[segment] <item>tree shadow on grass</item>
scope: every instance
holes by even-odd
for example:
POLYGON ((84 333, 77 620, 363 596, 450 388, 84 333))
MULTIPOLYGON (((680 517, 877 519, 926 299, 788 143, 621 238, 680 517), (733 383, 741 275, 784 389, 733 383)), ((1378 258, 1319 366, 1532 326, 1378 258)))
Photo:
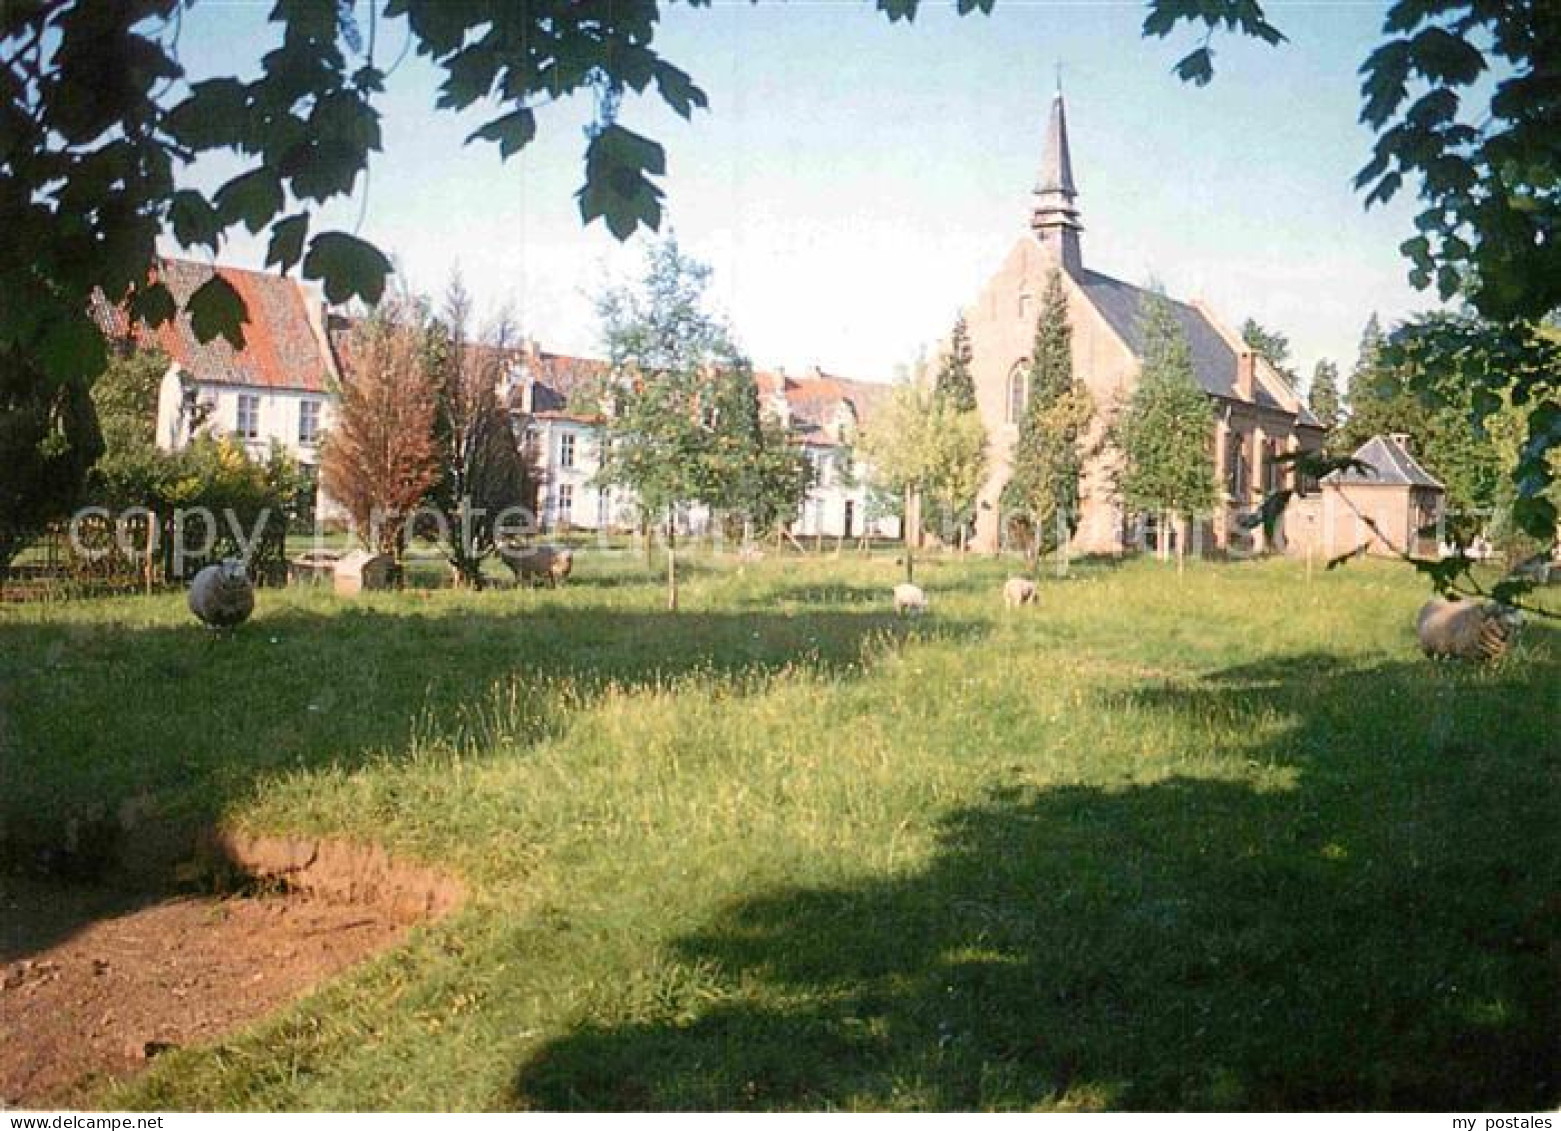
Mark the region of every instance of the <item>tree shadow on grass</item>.
POLYGON ((668 614, 577 603, 479 608, 483 598, 446 601, 409 594, 321 613, 305 606, 262 603, 256 618, 230 635, 198 628, 74 622, 0 623, 0 872, 12 869, 86 882, 157 886, 205 829, 274 775, 332 768, 351 770, 376 759, 403 757, 419 737, 482 732, 483 712, 517 712, 522 727, 504 730, 508 750, 557 733, 607 689, 632 692, 688 680, 724 684, 729 695, 761 690, 769 680, 799 668, 845 678, 911 637, 977 637, 983 625, 946 619, 912 624, 884 612, 853 610, 668 614))
POLYGON ((1561 845, 1557 830, 1561 672, 1551 638, 1530 660, 1489 674, 1398 661, 1356 666, 1304 656, 1228 670, 1192 684, 1135 691, 1137 708, 1200 719, 1219 711, 1270 729, 1250 758, 1290 772, 1261 789, 1244 782, 1182 778, 1118 787, 1003 788, 943 823, 937 856, 918 874, 839 886, 774 890, 736 904, 672 947, 677 961, 716 971, 725 990, 712 1001, 675 1002, 666 1018, 587 1025, 548 1045, 518 1068, 510 1102, 543 1109, 620 1109, 1112 1107, 1134 1109, 1542 1109, 1561 1101, 1561 845))

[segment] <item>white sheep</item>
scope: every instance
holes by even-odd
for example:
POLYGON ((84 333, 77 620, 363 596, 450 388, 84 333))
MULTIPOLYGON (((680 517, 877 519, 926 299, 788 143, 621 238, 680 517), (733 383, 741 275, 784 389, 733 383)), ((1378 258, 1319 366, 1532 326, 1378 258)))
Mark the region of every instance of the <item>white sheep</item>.
POLYGON ((253 586, 247 576, 243 562, 237 559, 230 558, 218 563, 204 567, 195 575, 188 593, 188 603, 192 613, 210 628, 232 628, 246 621, 253 612, 255 601, 253 586))
POLYGON ((1020 606, 1032 604, 1035 600, 1037 595, 1037 588, 1034 581, 1021 577, 1011 577, 1005 583, 1003 589, 1003 597, 1006 608, 1010 610, 1020 606))
POLYGON ((908 583, 902 583, 895 586, 893 592, 894 611, 898 614, 909 613, 919 615, 928 611, 929 604, 926 593, 918 586, 908 583))
POLYGON ((1521 622, 1518 610, 1493 602, 1480 602, 1464 599, 1448 600, 1437 596, 1422 607, 1417 618, 1417 631, 1420 643, 1427 656, 1477 660, 1495 660, 1503 655, 1521 622))

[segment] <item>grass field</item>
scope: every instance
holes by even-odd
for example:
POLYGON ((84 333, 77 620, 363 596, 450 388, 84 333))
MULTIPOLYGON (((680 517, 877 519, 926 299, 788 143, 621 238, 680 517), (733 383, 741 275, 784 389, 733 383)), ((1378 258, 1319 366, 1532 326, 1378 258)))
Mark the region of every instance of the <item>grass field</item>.
POLYGON ((1422 584, 1405 568, 1361 563, 1305 581, 1296 563, 1092 566, 1043 583, 1039 608, 1004 614, 999 562, 926 566, 932 615, 913 622, 889 616, 890 561, 817 560, 687 568, 679 614, 633 559, 604 564, 585 556, 568 590, 374 595, 352 603, 310 591, 263 592, 256 619, 229 639, 199 631, 176 596, 0 609, 0 814, 13 856, 42 851, 62 827, 139 796, 166 826, 317 832, 368 841, 460 874, 472 894, 463 909, 271 1020, 214 1046, 175 1051, 101 1103, 182 1108, 1292 1108, 1531 1109, 1561 1102, 1561 633, 1532 624, 1516 652, 1493 670, 1427 663, 1413 645, 1422 584))

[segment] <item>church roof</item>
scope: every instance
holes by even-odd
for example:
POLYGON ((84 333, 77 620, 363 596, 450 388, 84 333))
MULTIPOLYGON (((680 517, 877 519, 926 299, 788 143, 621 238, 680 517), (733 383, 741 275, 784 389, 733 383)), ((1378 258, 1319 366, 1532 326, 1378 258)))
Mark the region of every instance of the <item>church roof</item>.
MULTIPOLYGON (((1219 397, 1236 400, 1237 354, 1223 334, 1196 307, 1168 298, 1168 303, 1186 338, 1191 352, 1195 378, 1206 393, 1219 397)), ((1143 353, 1142 328, 1143 305, 1150 293, 1142 288, 1088 269, 1081 269, 1071 275, 1085 295, 1135 356, 1141 358, 1143 353)), ((1265 407, 1287 411, 1260 383, 1254 390, 1255 402, 1265 407)), ((1303 404, 1298 413, 1301 423, 1321 427, 1314 415, 1303 404)))
POLYGON ((1354 451, 1352 458, 1369 466, 1369 471, 1350 467, 1324 476, 1323 483, 1343 485, 1429 487, 1440 490, 1444 487, 1412 457, 1400 438, 1378 434, 1354 451))

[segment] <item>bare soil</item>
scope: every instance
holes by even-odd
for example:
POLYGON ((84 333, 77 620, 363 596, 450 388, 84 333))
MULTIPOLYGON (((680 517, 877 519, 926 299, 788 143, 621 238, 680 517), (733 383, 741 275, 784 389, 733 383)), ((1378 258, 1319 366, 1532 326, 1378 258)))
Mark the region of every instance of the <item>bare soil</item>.
POLYGON ((398 867, 381 850, 328 842, 253 838, 220 843, 223 855, 246 874, 276 881, 280 895, 160 898, 116 890, 0 875, 0 1108, 82 1106, 105 1081, 134 1073, 170 1048, 215 1039, 303 996, 310 988, 398 942, 413 924, 448 911, 464 895, 459 884, 424 870, 398 867))

